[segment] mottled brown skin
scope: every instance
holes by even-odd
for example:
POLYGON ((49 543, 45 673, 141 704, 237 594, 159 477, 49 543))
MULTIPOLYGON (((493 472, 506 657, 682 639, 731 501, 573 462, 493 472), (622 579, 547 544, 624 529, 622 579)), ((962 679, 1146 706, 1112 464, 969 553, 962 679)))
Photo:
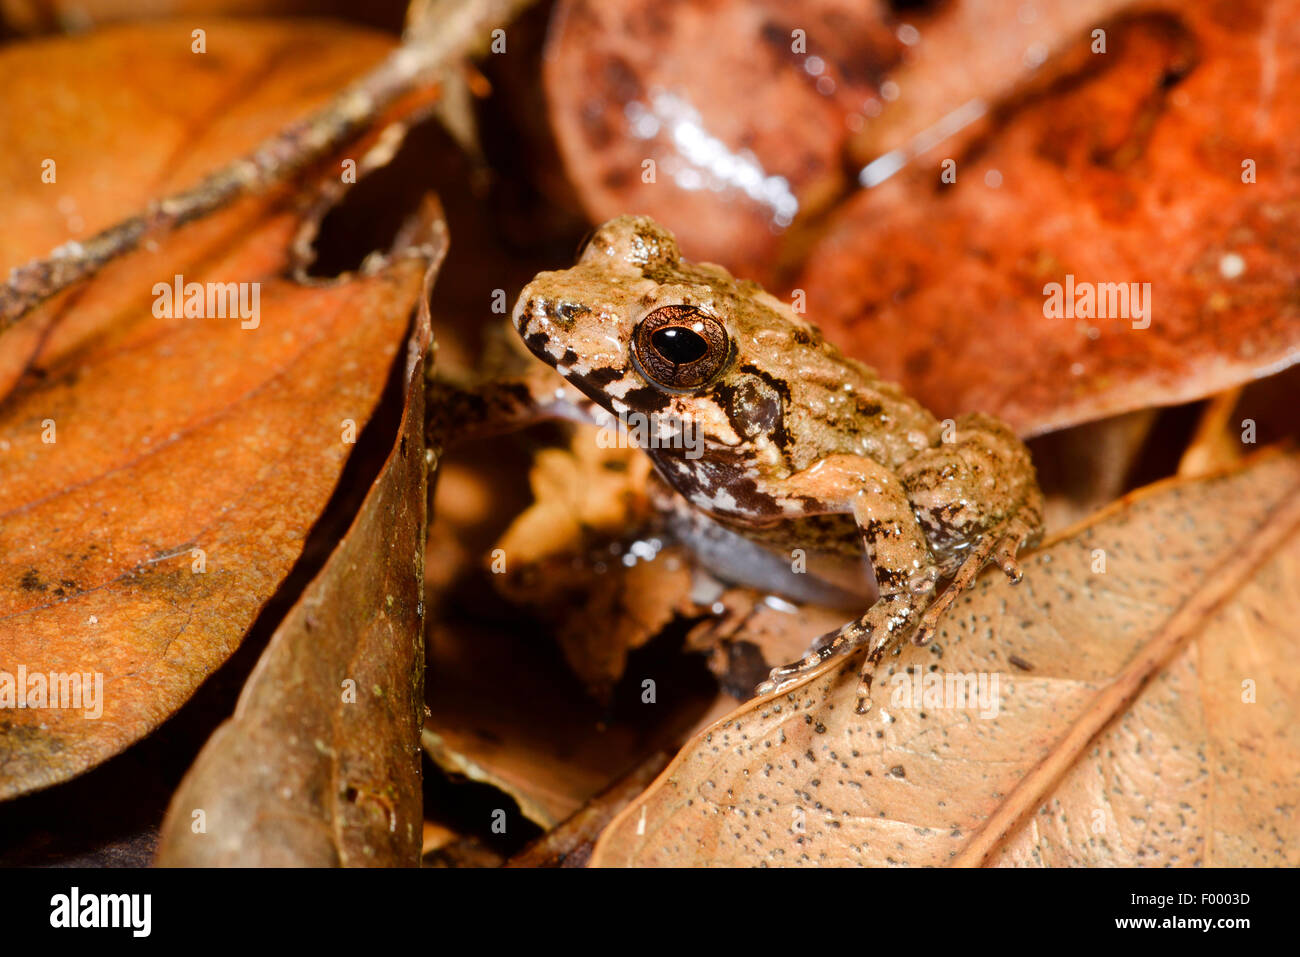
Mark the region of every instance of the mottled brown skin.
POLYGON ((909 635, 924 644, 943 611, 990 560, 1018 581, 1015 553, 1041 535, 1041 496, 1027 449, 1005 425, 988 416, 970 415, 942 424, 894 384, 881 381, 870 368, 843 355, 789 305, 716 265, 683 261, 672 235, 648 218, 624 216, 600 227, 572 269, 541 273, 521 292, 513 322, 527 346, 601 409, 618 416, 674 417, 702 439, 697 458, 685 448, 646 448, 664 479, 696 509, 732 530, 771 546, 860 556, 864 546, 875 571, 879 597, 860 618, 817 640, 803 660, 777 668, 759 691, 774 692, 795 682, 829 658, 866 647, 859 710, 868 709, 872 672, 883 655, 909 635), (671 319, 673 342, 650 338, 648 331, 671 319), (936 585, 953 579, 936 601, 936 585))

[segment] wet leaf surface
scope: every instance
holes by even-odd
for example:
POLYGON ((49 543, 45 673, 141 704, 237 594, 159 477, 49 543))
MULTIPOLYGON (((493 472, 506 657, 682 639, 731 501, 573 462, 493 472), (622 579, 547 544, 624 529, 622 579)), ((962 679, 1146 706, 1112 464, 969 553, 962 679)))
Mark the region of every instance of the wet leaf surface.
POLYGON ((566 0, 558 5, 544 63, 544 78, 555 140, 573 186, 590 219, 596 223, 629 211, 648 213, 675 231, 690 258, 720 262, 748 276, 770 281, 803 258, 826 213, 857 189, 859 169, 896 149, 907 155, 957 117, 999 99, 1067 38, 1131 0, 1094 0, 1038 7, 1015 0, 967 0, 961 3, 916 6, 822 0, 794 5, 778 2, 659 3, 652 0, 566 0))
POLYGON ((1029 555, 1020 587, 986 574, 945 620, 933 648, 906 648, 877 683, 876 708, 866 716, 854 715, 857 662, 839 663, 789 693, 753 701, 695 738, 651 788, 612 823, 597 845, 593 865, 1080 865, 1295 865, 1296 846, 1285 808, 1298 798, 1296 612, 1300 605, 1300 458, 1267 454, 1232 472, 1212 478, 1164 483, 1125 498, 1090 522, 1029 555), (954 675, 976 678, 956 697, 954 675))
POLYGON ((817 0, 794 9, 778 0, 703 4, 566 0, 558 5, 543 70, 555 140, 586 211, 595 223, 629 211, 649 214, 677 231, 690 258, 723 262, 748 274, 773 264, 784 227, 799 213, 820 209, 850 186, 842 159, 853 125, 862 126, 864 104, 879 104, 876 85, 903 56, 903 45, 893 36, 881 3, 817 0))

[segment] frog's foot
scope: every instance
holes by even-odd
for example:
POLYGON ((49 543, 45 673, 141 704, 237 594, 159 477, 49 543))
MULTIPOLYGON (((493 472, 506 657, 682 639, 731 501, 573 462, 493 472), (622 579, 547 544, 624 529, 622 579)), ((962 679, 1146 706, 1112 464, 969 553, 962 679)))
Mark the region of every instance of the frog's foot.
POLYGON ((802 658, 797 661, 773 668, 767 680, 756 687, 756 694, 765 695, 777 692, 797 683, 823 663, 849 651, 848 638, 844 633, 845 628, 825 634, 816 639, 802 658))
POLYGON ((956 601, 973 583, 982 569, 991 562, 995 562, 1014 586, 1022 580, 1023 573, 1017 560, 1017 551, 1037 535, 1040 526, 1034 513, 1018 514, 985 534, 965 558, 949 585, 935 602, 926 609, 912 637, 913 644, 926 645, 932 639, 940 620, 956 601))
POLYGON ((862 673, 862 684, 867 690, 859 689, 858 713, 865 713, 870 707, 869 692, 873 671, 886 652, 900 644, 917 620, 925 604, 925 597, 901 593, 883 595, 862 617, 818 638, 803 657, 797 661, 772 669, 768 679, 756 688, 759 695, 775 693, 801 681, 825 662, 864 648, 868 649, 862 673))

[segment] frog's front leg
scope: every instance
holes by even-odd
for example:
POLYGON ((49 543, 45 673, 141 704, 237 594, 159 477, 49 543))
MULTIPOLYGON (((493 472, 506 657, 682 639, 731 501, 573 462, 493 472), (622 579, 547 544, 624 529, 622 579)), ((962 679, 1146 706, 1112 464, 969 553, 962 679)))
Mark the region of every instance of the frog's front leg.
POLYGON ((426 439, 431 448, 442 450, 466 439, 481 438, 522 429, 543 420, 556 419, 603 424, 612 417, 547 367, 537 364, 518 374, 500 376, 475 383, 463 383, 439 376, 430 379, 427 385, 426 439))
POLYGON ((875 666, 887 652, 916 627, 920 616, 934 599, 939 570, 900 479, 882 465, 864 457, 843 454, 831 456, 781 482, 782 496, 806 502, 804 514, 846 512, 853 514, 875 572, 880 597, 860 618, 818 639, 800 661, 773 669, 768 680, 757 689, 763 695, 790 685, 826 661, 861 648, 868 649, 859 690, 858 711, 863 714, 870 706, 870 688, 875 666))

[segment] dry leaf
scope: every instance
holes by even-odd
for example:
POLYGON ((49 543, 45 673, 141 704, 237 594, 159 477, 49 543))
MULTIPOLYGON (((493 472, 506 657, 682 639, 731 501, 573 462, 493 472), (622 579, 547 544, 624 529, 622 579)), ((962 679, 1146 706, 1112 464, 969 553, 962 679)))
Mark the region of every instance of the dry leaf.
POLYGON ((600 448, 596 429, 578 429, 567 449, 543 449, 535 458, 529 478, 535 500, 508 528, 492 554, 500 557, 505 571, 492 577, 501 594, 549 623, 567 661, 593 698, 607 704, 624 670, 629 652, 646 644, 678 617, 690 617, 705 613, 690 602, 691 566, 680 548, 666 547, 649 527, 650 509, 646 488, 651 461, 636 448, 600 448))
POLYGON ((912 30, 907 58, 889 77, 895 85, 895 96, 884 101, 878 117, 865 124, 849 146, 858 167, 882 159, 881 175, 898 162, 911 160, 914 150, 948 147, 947 137, 961 134, 962 122, 973 122, 989 104, 999 101, 1055 51, 1123 9, 1135 5, 1133 0, 1073 0, 1067 3, 1029 4, 1021 0, 967 0, 953 4, 918 5, 899 15, 912 30))
MULTIPOLYGON (((15 335, 31 323, 45 330, 37 351, 19 364, 31 368, 0 407, 0 671, 102 675, 102 716, 89 720, 81 710, 6 710, 0 725, 0 796, 9 797, 63 780, 111 756, 158 725, 230 654, 300 554, 304 539, 330 496, 351 445, 378 399, 420 288, 424 263, 404 257, 343 281, 305 285, 283 277, 294 263, 289 250, 305 223, 301 193, 286 189, 247 199, 174 235, 166 243, 129 254, 24 318, 15 335), (180 274, 187 281, 257 284, 259 313, 253 318, 174 319, 155 317, 156 286, 180 274)), ((79 41, 87 71, 57 41, 44 68, 72 85, 63 117, 103 89, 102 66, 128 56, 147 72, 154 60, 175 67, 157 87, 178 92, 189 70, 201 75, 177 116, 193 116, 194 97, 222 116, 221 128, 264 127, 263 108, 282 123, 302 87, 266 78, 276 63, 311 62, 313 82, 339 83, 380 50, 347 31, 311 30, 300 24, 225 33, 235 47, 242 36, 255 56, 230 55, 182 66, 166 27, 119 29, 79 41), (264 90, 247 116, 220 101, 233 84, 203 80, 219 62, 229 64, 240 84, 264 90)), ((110 131, 94 125, 62 169, 90 229, 121 212, 98 204, 94 176, 74 171, 92 157, 97 169, 127 169, 143 155, 138 190, 146 195, 171 166, 195 162, 189 153, 169 158, 181 132, 149 149, 125 133, 137 125, 148 131, 150 115, 129 83, 118 89, 133 119, 110 131)), ((10 162, 20 155, 36 171, 48 146, 40 136, 8 136, 10 162)), ((27 49, 4 57, 8 69, 36 68, 27 49)), ((17 218, 23 229, 44 230, 33 215, 17 218)))
POLYGON ((670 760, 669 753, 656 752, 609 788, 594 797, 571 817, 543 835, 509 860, 509 867, 583 867, 587 865, 596 840, 613 816, 641 793, 670 760))
POLYGON ((1111 502, 1127 489, 1130 475, 1140 455, 1148 445, 1158 417, 1157 410, 1142 409, 1122 415, 1087 423, 1042 436, 1032 442, 1031 449, 1040 484, 1045 494, 1044 524, 1048 532, 1054 532, 1076 524, 1111 502))
POLYGON ((17 32, 32 35, 63 32, 82 32, 118 21, 177 17, 206 28, 217 17, 238 16, 246 17, 297 16, 334 17, 352 19, 384 27, 400 25, 405 4, 402 0, 380 0, 362 5, 340 0, 43 0, 38 5, 24 0, 0 0, 0 17, 17 32))
MULTIPOLYGON (((349 531, 276 632, 245 687, 233 717, 215 732, 176 792, 163 825, 157 863, 167 866, 415 866, 420 859, 423 838, 419 741, 423 718, 423 547, 425 530, 424 357, 431 338, 427 310, 422 307, 407 349, 404 409, 394 445, 349 531), (204 830, 193 829, 196 809, 204 815, 204 830)), ((431 208, 419 231, 428 241, 429 284, 446 247, 445 226, 431 208)))
POLYGON ((677 745, 693 729, 717 697, 709 682, 683 680, 680 670, 660 666, 636 679, 651 678, 659 685, 656 699, 619 718, 593 702, 550 650, 541 646, 533 629, 514 628, 443 619, 432 620, 427 635, 429 650, 428 707, 423 745, 432 760, 446 772, 495 787, 514 799, 524 817, 547 830, 562 822, 652 752, 677 745))
MULTIPOLYGON (((60 38, 10 46, 0 52, 0 68, 8 109, 0 115, 0 131, 7 148, 0 152, 0 181, 7 183, 0 242, 0 275, 69 242, 81 241, 144 209, 149 201, 190 185, 208 171, 246 153, 286 123, 301 117, 382 57, 392 41, 364 31, 302 21, 293 26, 215 21, 205 25, 214 48, 202 58, 191 51, 190 27, 174 23, 148 24, 105 30, 93 37, 60 38)), ((46 340, 67 309, 86 310, 85 290, 70 290, 61 309, 56 302, 29 315, 0 339, 0 397, 8 392, 46 340)))
POLYGON ((380 60, 393 45, 393 38, 362 29, 305 20, 282 23, 215 20, 205 24, 209 53, 192 53, 189 21, 144 24, 104 29, 91 36, 64 37, 7 46, 0 54, 0 72, 6 92, 6 109, 0 116, 6 148, 0 155, 0 180, 6 183, 4 230, 0 231, 0 273, 69 241, 83 239, 144 209, 150 200, 193 184, 208 172, 244 154, 283 127, 305 116, 340 88, 380 60), (54 183, 42 181, 46 159, 53 160, 54 183))
POLYGON ((940 865, 945 863, 1047 865, 1291 865, 1300 861, 1297 824, 1287 809, 1300 801, 1300 673, 1296 651, 1300 641, 1300 456, 1265 455, 1219 477, 1161 483, 1122 500, 1087 524, 1027 556, 1020 587, 990 573, 954 607, 931 648, 908 647, 877 682, 876 707, 867 717, 854 715, 858 662, 839 663, 791 692, 754 701, 696 737, 642 798, 627 808, 601 837, 592 860, 595 865, 940 865), (984 699, 972 706, 954 696, 962 674, 983 681, 984 699))
POLYGON ((1300 109, 1282 92, 1300 85, 1300 58, 1286 54, 1300 43, 1300 23, 1283 3, 1258 0, 1225 6, 1204 0, 1171 12, 1147 11, 1105 22, 1106 53, 1093 53, 1088 34, 1048 61, 1030 84, 992 110, 983 133, 952 152, 936 149, 906 173, 860 195, 838 210, 794 286, 806 290, 808 313, 846 351, 871 363, 941 416, 976 409, 1003 417, 1026 435, 1137 409, 1189 401, 1276 371, 1300 358, 1300 310, 1293 292, 1300 281, 1299 160, 1280 145, 1300 139, 1300 109), (1090 318, 1048 316, 1048 285, 1105 299, 1090 318), (940 181, 946 160, 954 162, 955 184, 940 181), (1128 299, 1134 283, 1144 310, 1128 299))

